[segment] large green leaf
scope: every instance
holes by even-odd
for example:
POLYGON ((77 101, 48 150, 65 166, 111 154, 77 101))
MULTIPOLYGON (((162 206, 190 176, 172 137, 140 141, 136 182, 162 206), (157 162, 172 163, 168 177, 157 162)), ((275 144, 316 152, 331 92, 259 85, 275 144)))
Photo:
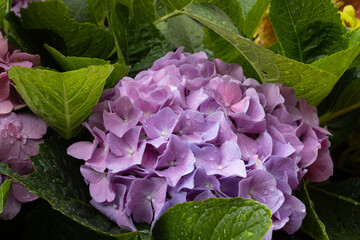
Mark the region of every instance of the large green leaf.
POLYGON ((271 0, 271 6, 269 16, 278 40, 287 57, 303 62, 309 63, 326 55, 329 55, 338 51, 346 48, 346 44, 343 35, 345 31, 344 27, 341 22, 340 16, 337 9, 330 0, 271 0))
POLYGON ((192 0, 161 0, 161 1, 166 8, 167 12, 167 13, 171 13, 175 11, 176 10, 180 10, 187 6, 188 5, 192 3, 192 0))
POLYGON ((328 114, 323 115, 321 120, 325 123, 326 122, 337 117, 347 113, 358 108, 360 108, 360 79, 355 80, 345 87, 339 96, 331 112, 326 113, 328 114))
MULTIPOLYGON (((352 115, 356 115, 358 120, 350 123, 353 126, 351 135, 348 137, 344 143, 336 148, 332 149, 333 156, 336 156, 335 166, 342 171, 350 175, 355 176, 359 176, 360 172, 360 128, 359 121, 360 110, 356 110, 355 114, 350 113, 343 116, 352 115)), ((345 129, 348 126, 344 126, 345 129)))
MULTIPOLYGON (((22 19, 21 23, 22 27, 32 33, 31 38, 40 42, 40 44, 47 43, 60 51, 65 55, 71 56, 88 57, 93 57, 106 59, 114 53, 114 40, 112 34, 103 27, 99 27, 90 23, 79 23, 67 15, 65 14, 68 10, 65 4, 59 0, 57 1, 35 2, 31 3, 27 9, 22 9, 21 12, 22 19)), ((18 33, 20 36, 22 33, 18 33)))
POLYGON ((326 230, 325 226, 321 220, 319 218, 315 210, 314 205, 310 198, 306 185, 305 181, 303 181, 302 186, 302 188, 300 192, 298 192, 298 196, 303 203, 305 204, 306 208, 306 212, 307 214, 303 222, 301 227, 303 231, 310 235, 315 239, 322 240, 329 240, 329 238, 326 232, 326 230))
POLYGON ((7 5, 9 1, 10 0, 0 0, 0 27, 3 28, 4 21, 6 9, 7 9, 7 5))
POLYGON ((157 59, 164 56, 168 51, 172 50, 171 44, 166 39, 154 25, 152 24, 141 26, 131 17, 127 8, 117 3, 111 14, 111 24, 117 44, 119 50, 123 55, 125 62, 132 67, 130 72, 134 75, 140 71, 151 67, 153 62, 157 59))
POLYGON ((325 225, 329 238, 334 240, 353 239, 360 239, 360 222, 358 216, 360 216, 360 178, 351 178, 340 182, 334 183, 321 187, 309 186, 309 193, 319 217, 325 225))
MULTIPOLYGON (((321 119, 320 117, 321 123, 322 123, 327 126, 328 131, 333 135, 329 137, 329 139, 331 143, 331 148, 332 148, 336 147, 347 139, 351 134, 355 128, 356 128, 359 121, 360 113, 360 109, 355 109, 355 110, 347 112, 346 114, 342 114, 333 118, 332 117, 331 115, 324 115, 321 119), (330 116, 331 117, 331 121, 329 117, 328 119, 325 118, 330 116)), ((358 145, 353 147, 358 149, 358 145)), ((339 112, 334 112, 337 113, 339 112)))
POLYGON ((249 199, 235 198, 229 198, 225 199, 221 198, 211 198, 204 201, 196 202, 188 202, 176 205, 164 213, 156 222, 152 232, 153 238, 157 240, 168 239, 261 239, 267 232, 271 225, 271 211, 264 205, 249 199))
POLYGON ((193 53, 197 51, 200 47, 202 43, 204 36, 204 30, 202 26, 197 22, 187 16, 183 15, 181 15, 171 18, 167 22, 167 36, 176 48, 184 45, 184 51, 193 53))
POLYGON ((156 0, 115 0, 116 2, 126 6, 129 10, 131 14, 132 15, 133 15, 138 23, 143 24, 151 23, 157 20, 156 7, 156 0))
POLYGON ((97 103, 104 87, 105 82, 113 70, 115 66, 108 65, 90 66, 87 68, 61 73, 47 70, 35 69, 17 66, 10 67, 9 76, 14 82, 16 88, 29 108, 62 136, 66 138, 70 138, 78 133, 82 122, 86 119, 91 112, 92 107, 97 103))
MULTIPOLYGON (((192 4, 185 9, 182 13, 188 15, 201 22, 205 25, 213 30, 232 44, 249 62, 256 71, 262 82, 282 82, 292 87, 295 91, 298 97, 305 97, 309 103, 316 105, 329 94, 339 78, 330 72, 324 71, 316 67, 298 62, 276 54, 252 42, 251 41, 236 34, 236 28, 221 10, 212 5, 196 4, 192 4)), ((341 70, 337 70, 343 72, 348 66, 340 65, 341 70)), ((360 46, 355 46, 356 50, 360 46)))
POLYGON ((101 27, 104 23, 105 17, 105 13, 103 5, 102 0, 62 0, 66 5, 68 9, 67 15, 68 14, 69 15, 77 21, 80 22, 91 22, 96 24, 101 27))
POLYGON ((238 26, 241 31, 247 36, 250 38, 252 38, 256 30, 263 15, 269 6, 270 0, 239 0, 243 14, 244 18, 244 22, 243 24, 238 26))
POLYGON ((168 13, 172 13, 176 10, 182 10, 189 5, 194 2, 206 3, 215 5, 225 12, 229 17, 236 27, 243 33, 251 39, 264 13, 267 9, 269 5, 270 0, 231 0, 227 1, 219 0, 198 0, 190 1, 192 0, 181 1, 177 0, 173 1, 167 0, 160 0, 166 7, 168 13))
POLYGON ((12 179, 6 179, 4 182, 0 183, 0 214, 3 212, 3 208, 7 199, 9 191, 10 191, 10 187, 11 185, 12 179))
MULTIPOLYGON (((57 62, 61 66, 62 70, 67 71, 75 70, 88 67, 92 65, 106 65, 110 64, 110 61, 96 58, 73 57, 69 56, 70 57, 63 56, 60 52, 53 48, 45 44, 45 47, 51 55, 57 62)), ((127 75, 131 67, 117 63, 113 65, 114 69, 108 78, 106 79, 105 88, 110 88, 114 86, 118 80, 127 75)))
MULTIPOLYGON (((0 172, 11 177, 26 186, 30 191, 38 196, 43 198, 49 202, 54 209, 58 210, 75 221, 93 230, 117 236, 122 239, 121 233, 127 232, 123 229, 119 229, 117 225, 108 219, 89 204, 90 198, 87 187, 79 170, 81 162, 67 155, 66 150, 70 142, 60 138, 53 138, 51 139, 44 139, 44 143, 40 145, 40 149, 38 155, 30 157, 35 169, 35 173, 31 174, 25 178, 14 172, 4 163, 0 163, 0 172)), ((137 236, 136 232, 132 233, 128 233, 123 236, 137 236)))

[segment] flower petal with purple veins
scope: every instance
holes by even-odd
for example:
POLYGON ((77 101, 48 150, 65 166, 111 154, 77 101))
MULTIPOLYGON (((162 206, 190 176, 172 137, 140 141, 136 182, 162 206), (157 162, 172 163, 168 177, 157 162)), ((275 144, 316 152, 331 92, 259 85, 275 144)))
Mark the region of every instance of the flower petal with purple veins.
POLYGON ((189 147, 184 144, 176 135, 172 135, 166 149, 164 153, 159 157, 158 162, 155 168, 155 172, 160 176, 165 177, 169 185, 173 187, 177 184, 181 177, 193 171, 194 167, 195 159, 193 154, 189 147))
POLYGON ((163 108, 165 109, 162 109, 156 114, 152 116, 145 118, 143 124, 144 130, 147 135, 151 140, 147 141, 156 147, 160 147, 159 146, 167 141, 172 133, 178 118, 174 111, 172 109, 168 108, 163 108))
POLYGON ((164 204, 166 196, 167 185, 165 179, 159 178, 154 177, 149 179, 140 179, 133 181, 130 187, 127 197, 126 211, 127 215, 132 215, 135 222, 145 222, 150 224, 160 211, 164 204))
POLYGON ((116 195, 115 194, 112 184, 108 178, 107 173, 98 172, 87 166, 81 166, 80 170, 84 178, 89 184, 90 194, 93 199, 98 202, 106 202, 104 201, 110 202, 114 200, 116 195))
POLYGON ((242 67, 237 64, 229 64, 219 59, 214 59, 215 69, 216 67, 216 72, 222 75, 229 75, 238 80, 243 81, 244 79, 243 71, 242 67))
POLYGON ((211 80, 209 84, 211 87, 213 91, 213 96, 217 102, 223 106, 228 109, 231 109, 232 106, 240 101, 242 97, 242 91, 238 82, 237 82, 228 76, 230 78, 221 77, 223 78, 215 78, 211 80))
POLYGON ((331 158, 330 153, 327 147, 324 147, 319 150, 318 156, 317 160, 308 167, 308 171, 305 176, 306 179, 313 182, 321 182, 326 180, 331 176, 333 175, 333 162, 331 158))
POLYGON ((244 179, 239 182, 239 197, 248 198, 258 201, 267 205, 273 214, 280 208, 283 203, 285 199, 283 193, 276 187, 277 185, 275 178, 271 174, 264 170, 253 170, 248 173, 248 178, 244 179))
POLYGON ((260 93, 261 93, 265 96, 266 100, 266 105, 264 109, 267 113, 271 113, 277 106, 283 104, 285 100, 284 99, 282 95, 280 93, 280 89, 277 85, 269 83, 264 83, 256 88, 257 92, 260 93))
POLYGON ((131 129, 124 134, 122 138, 120 138, 116 135, 112 133, 108 133, 108 142, 110 150, 110 154, 106 161, 106 165, 108 169, 114 172, 118 172, 126 169, 132 166, 137 164, 141 164, 142 158, 145 149, 146 141, 139 141, 140 131, 141 133, 141 127, 138 126, 131 129))
POLYGON ((299 184, 298 178, 297 177, 297 173, 299 169, 294 159, 290 158, 283 157, 271 156, 266 160, 265 164, 266 170, 270 173, 277 179, 279 179, 285 182, 290 185, 292 189, 296 189, 299 184))
POLYGON ((207 120, 219 122, 219 129, 217 137, 208 141, 210 143, 218 145, 216 146, 221 146, 224 142, 228 141, 232 141, 236 142, 237 141, 237 137, 236 135, 231 128, 231 126, 228 121, 227 121, 223 112, 218 111, 213 114, 207 117, 207 120))
POLYGON ((219 149, 214 146, 207 146, 202 148, 195 152, 196 163, 195 163, 197 167, 201 167, 205 169, 208 175, 219 175, 223 177, 236 176, 242 177, 246 177, 245 163, 241 159, 241 155, 239 147, 236 143, 228 141, 223 143, 219 149))
POLYGON ((111 112, 106 111, 103 113, 104 125, 107 130, 115 134, 119 137, 122 137, 128 130, 137 125, 141 117, 142 112, 134 107, 129 98, 125 96, 118 99, 111 104, 111 112))

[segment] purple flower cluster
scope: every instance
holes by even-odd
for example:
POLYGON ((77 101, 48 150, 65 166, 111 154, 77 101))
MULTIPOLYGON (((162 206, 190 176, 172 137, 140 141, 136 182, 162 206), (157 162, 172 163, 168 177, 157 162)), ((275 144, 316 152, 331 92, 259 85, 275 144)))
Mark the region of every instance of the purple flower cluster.
MULTIPOLYGON (((12 112, 8 114, 0 114, 0 162, 5 162, 15 172, 25 177, 26 176, 34 171, 32 163, 28 160, 29 156, 36 155, 38 151, 38 144, 42 142, 41 138, 46 132, 47 127, 45 123, 34 115, 30 113, 20 113, 16 114, 12 112)), ((14 180, 13 180, 7 200, 4 207, 3 211, 0 215, 0 219, 9 220, 15 217, 21 208, 21 204, 27 202, 35 200, 37 197, 33 194, 29 192, 27 188, 14 180)), ((0 174, 0 185, 7 177, 0 174)))
POLYGON ((33 55, 26 53, 21 52, 18 50, 14 50, 8 47, 7 39, 4 39, 0 32, 0 114, 8 114, 14 109, 20 108, 24 105, 20 97, 13 86, 11 81, 8 77, 8 71, 10 67, 16 65, 30 68, 32 67, 36 67, 40 65, 40 57, 37 55, 33 55))
POLYGON ((152 223, 166 210, 177 203, 202 200, 212 197, 237 197, 250 198, 265 204, 271 209, 273 224, 266 238, 271 238, 272 230, 282 229, 291 234, 298 230, 306 213, 304 204, 292 195, 303 177, 311 181, 324 181, 332 175, 333 165, 329 153, 328 131, 320 127, 315 107, 308 105, 303 98, 298 100, 292 89, 281 84, 259 84, 256 80, 244 77, 242 68, 236 64, 228 64, 218 59, 210 60, 204 52, 192 54, 184 53, 180 47, 176 52, 170 52, 164 57, 154 62, 152 68, 141 72, 135 78, 125 77, 113 88, 104 91, 98 104, 94 107, 88 123, 84 124, 94 137, 92 142, 78 142, 68 147, 68 154, 76 158, 86 160, 80 170, 90 188, 91 204, 122 227, 136 230, 134 223, 152 223))
MULTIPOLYGON (((11 66, 17 65, 30 68, 35 67, 40 65, 40 59, 38 55, 33 55, 15 50, 8 46, 7 39, 4 39, 0 32, 0 162, 5 162, 15 172, 25 177, 34 170, 31 162, 28 160, 29 156, 37 154, 38 150, 38 145, 41 141, 42 136, 46 133, 46 124, 34 115, 29 113, 17 113, 11 112, 25 105, 14 87, 12 82, 8 77, 8 71, 11 66)), ((21 204, 38 198, 31 193, 21 184, 13 180, 11 185, 10 192, 3 211, 0 215, 0 219, 8 220, 14 218, 20 210, 21 204)), ((7 177, 0 174, 0 186, 7 177)))

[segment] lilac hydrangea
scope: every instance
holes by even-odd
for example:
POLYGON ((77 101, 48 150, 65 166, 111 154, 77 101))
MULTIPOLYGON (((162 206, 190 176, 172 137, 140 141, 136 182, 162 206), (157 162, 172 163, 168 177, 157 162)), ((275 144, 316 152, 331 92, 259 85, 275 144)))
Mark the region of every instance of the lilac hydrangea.
MULTIPOLYGON (((32 164, 29 160, 29 156, 36 155, 39 149, 38 144, 42 142, 42 137, 46 132, 47 126, 43 121, 31 113, 20 113, 16 114, 12 112, 7 114, 0 114, 0 162, 4 162, 15 172, 25 177, 26 176, 34 171, 32 164)), ((20 210, 23 203, 35 200, 37 197, 29 191, 26 187, 14 180, 13 180, 11 185, 9 194, 2 213, 0 215, 0 219, 9 220, 15 217, 20 210)), ((7 176, 0 175, 0 184, 6 180, 7 176)))
POLYGON ((260 85, 256 80, 244 77, 242 68, 236 64, 228 64, 218 59, 210 60, 204 52, 192 54, 182 52, 183 48, 179 48, 176 52, 170 52, 162 58, 156 61, 150 69, 138 73, 135 78, 125 77, 112 89, 105 90, 99 102, 93 109, 93 113, 85 125, 94 137, 92 142, 78 142, 68 147, 68 155, 85 160, 85 165, 81 167, 81 171, 90 188, 93 205, 120 226, 135 230, 135 223, 153 223, 162 213, 175 204, 186 201, 197 201, 212 197, 237 197, 250 198, 265 204, 271 209, 273 224, 266 238, 271 238, 272 230, 282 229, 290 234, 298 230, 306 213, 304 204, 291 194, 298 188, 302 178, 317 182, 326 180, 332 175, 333 165, 329 152, 328 130, 320 127, 315 107, 308 105, 304 99, 298 99, 291 88, 279 83, 267 83, 260 85))
POLYGON ((21 98, 12 85, 12 81, 8 77, 8 72, 10 67, 16 65, 30 68, 32 67, 36 67, 40 65, 40 59, 39 55, 33 55, 15 50, 8 46, 7 39, 4 39, 0 32, 0 114, 5 114, 9 113, 14 109, 24 106, 24 104, 21 99, 21 98))

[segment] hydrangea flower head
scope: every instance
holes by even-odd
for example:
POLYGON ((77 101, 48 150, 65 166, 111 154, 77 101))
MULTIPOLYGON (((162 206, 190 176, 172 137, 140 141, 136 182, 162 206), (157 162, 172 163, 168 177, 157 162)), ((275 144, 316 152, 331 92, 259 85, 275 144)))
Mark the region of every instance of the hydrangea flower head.
MULTIPOLYGON (((30 113, 20 113, 16 114, 12 112, 8 114, 0 114, 0 162, 5 162, 15 172, 25 177, 26 176, 34 171, 32 164, 29 160, 29 156, 36 155, 39 149, 38 144, 42 142, 42 137, 46 132, 47 127, 45 123, 34 115, 30 113)), ((0 214, 0 219, 9 220, 15 217, 21 208, 21 204, 27 202, 37 199, 37 197, 29 191, 26 187, 14 180, 13 180, 10 188, 10 192, 4 207, 4 211, 0 214)), ((0 185, 7 177, 0 175, 0 185)))
POLYGON ((291 234, 298 230, 305 215, 305 205, 291 194, 299 186, 300 180, 304 177, 312 181, 324 181, 332 175, 333 165, 328 149, 330 145, 328 138, 329 132, 319 126, 316 110, 303 99, 298 100, 293 90, 285 85, 268 83, 260 85, 256 80, 244 77, 242 68, 236 64, 229 64, 217 59, 209 59, 204 52, 192 54, 184 53, 179 49, 154 62, 152 68, 141 72, 134 78, 125 77, 112 89, 104 91, 99 103, 95 106, 86 126, 94 136, 94 142, 78 142, 68 147, 68 155, 85 160, 85 165, 81 169, 86 182, 90 184, 91 204, 122 227, 135 230, 135 224, 143 222, 153 224, 160 215, 173 205, 181 202, 203 200, 210 197, 237 197, 250 198, 267 205, 272 213, 273 224, 266 238, 271 238, 271 231, 281 229, 291 234))

